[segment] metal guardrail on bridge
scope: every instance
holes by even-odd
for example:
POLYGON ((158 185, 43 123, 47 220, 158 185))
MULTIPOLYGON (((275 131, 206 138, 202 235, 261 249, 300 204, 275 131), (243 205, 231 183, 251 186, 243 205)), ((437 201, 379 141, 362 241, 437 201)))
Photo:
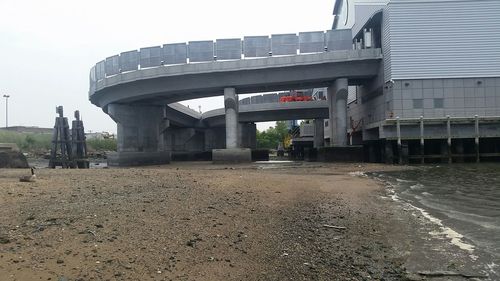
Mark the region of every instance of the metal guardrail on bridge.
POLYGON ((352 50, 352 32, 349 28, 344 30, 336 30, 305 32, 286 34, 274 34, 270 36, 249 36, 242 39, 219 39, 215 41, 191 41, 187 43, 176 43, 150 47, 124 52, 107 58, 97 63, 90 71, 90 91, 95 90, 95 84, 104 78, 126 72, 149 68, 191 63, 257 58, 317 53, 341 50, 352 50))

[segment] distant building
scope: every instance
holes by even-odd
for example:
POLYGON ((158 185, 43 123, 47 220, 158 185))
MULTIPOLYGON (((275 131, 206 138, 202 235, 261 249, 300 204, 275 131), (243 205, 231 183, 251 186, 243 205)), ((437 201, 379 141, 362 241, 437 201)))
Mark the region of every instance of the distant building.
POLYGON ((115 139, 115 135, 108 132, 90 132, 85 134, 86 135, 86 139, 96 139, 100 140, 107 139, 115 139))

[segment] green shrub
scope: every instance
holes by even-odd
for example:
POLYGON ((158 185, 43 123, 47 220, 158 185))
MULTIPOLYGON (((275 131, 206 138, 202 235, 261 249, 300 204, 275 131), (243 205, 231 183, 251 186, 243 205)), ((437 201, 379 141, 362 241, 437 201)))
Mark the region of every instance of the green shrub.
POLYGON ((257 148, 277 149, 279 143, 284 141, 285 137, 288 133, 288 130, 285 121, 277 121, 275 127, 271 127, 266 130, 261 132, 257 130, 257 148))
MULTIPOLYGON (((42 151, 49 151, 51 148, 52 138, 52 134, 28 133, 23 133, 0 130, 0 143, 16 143, 18 147, 22 150, 27 152, 42 151)), ((87 144, 88 148, 98 151, 116 151, 117 147, 116 139, 88 139, 87 144)))
POLYGON ((116 151, 117 149, 117 143, 116 139, 88 139, 87 141, 87 145, 88 149, 92 149, 98 151, 116 151))
POLYGON ((49 150, 51 145, 51 140, 52 136, 51 134, 29 133, 9 132, 11 131, 0 130, 0 143, 16 143, 19 148, 26 151, 43 150, 49 150))

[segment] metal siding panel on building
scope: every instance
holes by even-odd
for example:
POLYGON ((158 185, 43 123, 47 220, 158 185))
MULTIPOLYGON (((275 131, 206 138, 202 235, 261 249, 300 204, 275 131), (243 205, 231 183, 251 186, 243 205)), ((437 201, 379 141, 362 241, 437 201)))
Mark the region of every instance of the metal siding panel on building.
POLYGON ((381 10, 385 8, 387 6, 385 5, 355 5, 355 22, 352 28, 352 35, 355 36, 361 31, 363 27, 366 23, 376 12, 381 10))
POLYGON ((484 77, 500 76, 500 0, 470 0, 454 1, 394 0, 389 3, 390 17, 390 57, 391 79, 419 79, 442 78, 484 77))
POLYGON ((390 33, 390 11, 389 7, 385 7, 383 11, 382 26, 382 48, 384 68, 384 80, 389 82, 392 78, 391 73, 391 49, 390 38, 391 40, 390 33))
POLYGON ((323 52, 325 47, 325 35, 323 31, 320 31, 316 32, 300 32, 299 35, 299 46, 300 52, 301 54, 306 53, 308 53, 323 52))
POLYGON ((154 46, 156 47, 152 47, 142 48, 140 50, 140 64, 141 68, 156 67, 161 65, 161 56, 162 50, 161 46, 154 46))

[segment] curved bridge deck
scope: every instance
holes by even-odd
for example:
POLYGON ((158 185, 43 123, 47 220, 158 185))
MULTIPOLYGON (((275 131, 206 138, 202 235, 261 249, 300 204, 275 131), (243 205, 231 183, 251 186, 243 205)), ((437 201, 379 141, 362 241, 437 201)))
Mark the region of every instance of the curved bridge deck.
POLYGON ((330 119, 329 135, 336 138, 332 141, 341 145, 346 142, 347 106, 347 85, 358 85, 377 77, 381 71, 382 49, 361 49, 353 50, 351 30, 331 30, 326 32, 305 32, 297 34, 278 34, 270 36, 246 37, 242 39, 223 39, 214 41, 193 41, 188 43, 169 44, 121 53, 98 63, 91 69, 89 96, 91 102, 100 107, 118 123, 118 158, 130 163, 137 161, 144 163, 151 159, 152 163, 165 161, 165 151, 204 151, 221 148, 227 148, 237 155, 244 152, 248 159, 248 151, 234 152, 244 147, 255 147, 255 122, 279 120, 318 119, 317 125, 323 126, 321 119, 330 119), (226 106, 238 104, 238 94, 317 88, 328 87, 328 101, 323 100, 308 102, 245 104, 237 106, 226 106), (175 102, 220 95, 224 95, 226 108, 200 114, 175 102), (336 115, 334 120, 333 109, 336 115))

